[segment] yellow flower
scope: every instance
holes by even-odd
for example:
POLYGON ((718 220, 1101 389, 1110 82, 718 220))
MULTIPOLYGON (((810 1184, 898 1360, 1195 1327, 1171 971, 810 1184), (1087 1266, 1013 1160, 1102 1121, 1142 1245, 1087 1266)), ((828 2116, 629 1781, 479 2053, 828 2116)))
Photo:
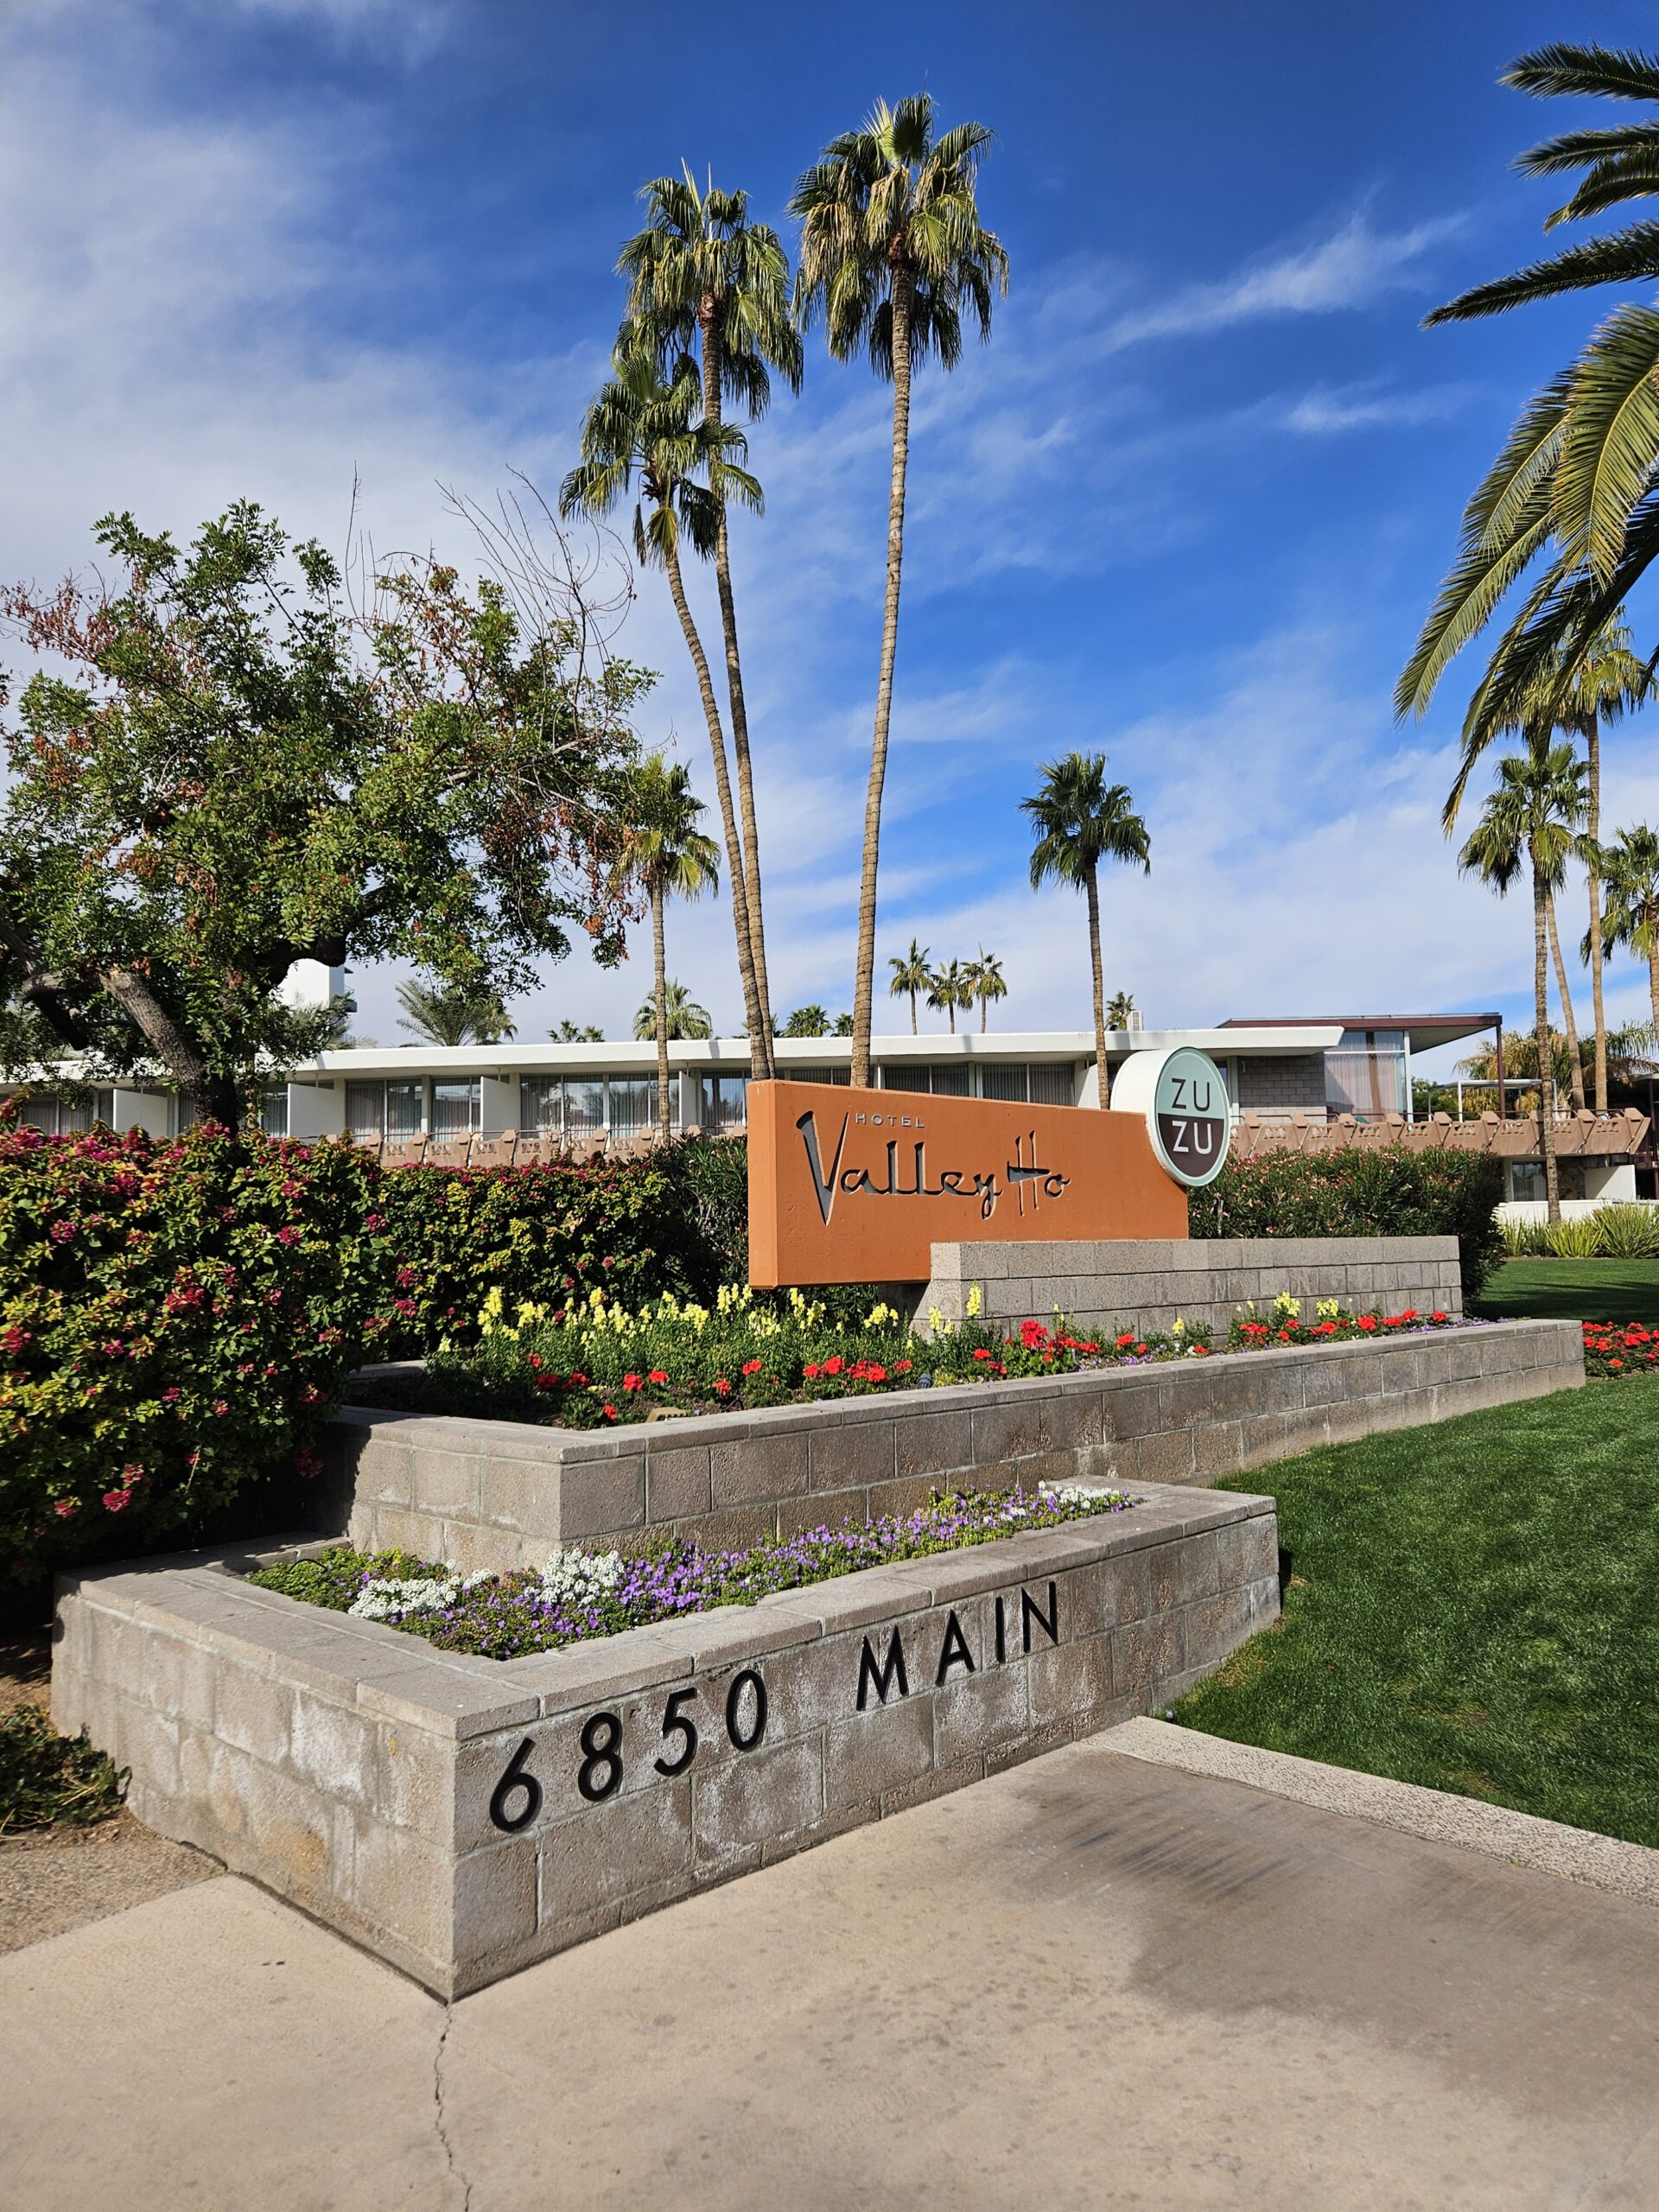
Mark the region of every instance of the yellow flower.
POLYGON ((1179 1337, 1185 1333, 1185 1325, 1184 1320, 1178 1315, 1173 1323, 1171 1332, 1173 1336, 1179 1337))
POLYGON ((969 1319, 978 1318, 982 1309, 982 1292, 981 1284, 976 1283, 970 1287, 965 1306, 966 1317, 969 1319))

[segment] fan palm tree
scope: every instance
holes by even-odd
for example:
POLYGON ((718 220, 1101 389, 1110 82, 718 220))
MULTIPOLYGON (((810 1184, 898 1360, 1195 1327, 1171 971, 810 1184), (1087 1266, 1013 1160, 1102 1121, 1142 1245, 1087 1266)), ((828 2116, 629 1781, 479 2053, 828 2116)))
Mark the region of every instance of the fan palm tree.
MULTIPOLYGON (((1659 835, 1643 824, 1621 830, 1612 843, 1602 850, 1605 904, 1601 916, 1603 948, 1606 951, 1621 944, 1648 963, 1653 1031, 1659 1037, 1659 835)), ((1583 950, 1588 957, 1592 949, 1587 937, 1583 950)))
POLYGON ((981 225, 976 198, 978 163, 993 134, 976 122, 935 135, 933 103, 925 92, 891 108, 879 102, 863 128, 836 137, 798 184, 789 207, 802 226, 795 303, 804 326, 823 318, 830 353, 839 361, 867 350, 876 375, 893 385, 893 404, 884 618, 865 822, 855 996, 851 1081, 861 1087, 869 1084, 878 855, 899 604, 912 369, 933 353, 947 370, 959 359, 964 304, 988 339, 994 288, 1007 288, 1007 257, 998 238, 981 225))
POLYGON ((771 1075, 771 1021, 762 1018, 751 937, 742 844, 734 809, 720 713, 702 643, 687 598, 681 561, 682 537, 700 558, 713 554, 726 505, 734 498, 758 512, 764 504, 759 483, 741 464, 747 448, 741 430, 702 417, 697 376, 683 372, 665 381, 647 347, 618 351, 614 374, 596 396, 583 421, 582 462, 564 478, 559 499, 562 515, 607 516, 626 499, 637 477, 640 486, 633 513, 633 543, 641 563, 662 568, 695 671, 707 729, 725 842, 738 962, 755 1076, 771 1075))
MULTIPOLYGON (((1465 511, 1460 548, 1396 689, 1397 711, 1422 713, 1450 659, 1487 625, 1515 585, 1544 563, 1494 651, 1467 712, 1465 738, 1511 728, 1528 709, 1527 693, 1553 663, 1561 685, 1659 550, 1659 504, 1650 493, 1659 441, 1659 312, 1629 302, 1604 321, 1579 356, 1529 401, 1465 511)), ((1516 166, 1530 175, 1579 175, 1575 190, 1545 227, 1596 215, 1659 190, 1659 120, 1652 116, 1566 132, 1522 154, 1516 166)), ((1463 294, 1426 318, 1430 325, 1484 316, 1565 292, 1659 277, 1659 224, 1643 220, 1463 294)), ((1502 80, 1538 97, 1592 95, 1659 104, 1659 57, 1562 42, 1521 56, 1502 80)))
POLYGON ((1073 753, 1042 767, 1043 784, 1038 794, 1020 802, 1032 824, 1035 841, 1030 863, 1030 881, 1034 891, 1050 879, 1084 888, 1087 902, 1099 1107, 1109 1105, 1105 1014, 1099 916, 1098 870, 1104 859, 1137 863, 1150 874, 1149 834, 1126 785, 1105 784, 1106 755, 1073 753))
POLYGON ((981 945, 975 959, 967 964, 967 972, 970 1002, 976 1001, 980 1007, 981 1033, 985 1033, 988 1027, 988 1008, 990 1002, 1007 999, 1007 987, 999 957, 987 955, 981 945))
POLYGON ((950 1034, 955 1034, 957 1010, 972 1006, 973 1000, 972 988, 967 970, 960 961, 953 959, 931 971, 929 976, 926 1002, 931 1009, 947 1011, 950 1034))
POLYGON ((1126 1031, 1129 1025, 1129 1018, 1135 1010, 1134 995, 1130 993, 1119 988, 1107 1002, 1105 1012, 1108 1027, 1114 1031, 1126 1031))
POLYGON ((516 1033, 499 995, 486 988, 451 984, 438 981, 423 982, 416 979, 400 984, 396 995, 404 1009, 398 1026, 440 1046, 456 1047, 471 1043, 494 1044, 511 1039, 516 1033))
POLYGON ((831 1033, 831 1018, 822 1005, 811 1003, 793 1010, 784 1022, 780 1033, 783 1037, 791 1039, 819 1039, 831 1033))
POLYGON ((890 957, 890 997, 909 997, 912 1034, 918 1034, 918 998, 928 988, 931 979, 929 965, 930 948, 921 947, 912 936, 906 955, 890 957))
MULTIPOLYGON (((704 805, 691 794, 688 770, 653 752, 639 763, 629 774, 625 798, 626 846, 619 874, 640 884, 647 894, 652 925, 654 991, 650 1011, 657 1043, 658 1129, 664 1142, 671 1135, 668 1046, 671 1035, 708 1037, 711 1026, 705 1012, 681 996, 677 1009, 671 1009, 665 961, 664 907, 670 895, 693 900, 718 884, 718 848, 697 826, 704 805), (702 1027, 695 1030, 672 1027, 673 1019, 683 1020, 688 1013, 700 1018, 702 1027)), ((635 1034, 648 1033, 636 1018, 635 1034)))
MULTIPOLYGON (((791 316, 788 257, 774 229, 748 220, 747 193, 697 188, 688 166, 680 178, 658 177, 641 188, 647 223, 621 250, 617 268, 631 281, 626 339, 648 346, 664 374, 698 351, 703 420, 718 428, 728 397, 743 405, 751 422, 765 412, 771 397, 770 371, 778 371, 793 391, 800 389, 804 359, 801 339, 791 316)), ((761 1012, 770 1014, 758 838, 747 719, 730 571, 726 503, 715 482, 718 507, 714 558, 723 634, 752 955, 761 1012)))
POLYGON ((603 1028, 594 1025, 579 1025, 566 1017, 547 1033, 550 1040, 568 1042, 593 1042, 604 1041, 603 1028))
MULTIPOLYGON (((713 1034, 712 1019, 705 1008, 691 998, 688 987, 676 978, 664 977, 662 1001, 662 1039, 698 1041, 709 1039, 713 1034)), ((658 1002, 655 992, 641 1003, 633 1019, 632 1033, 636 1039, 643 1040, 658 1037, 658 1002)), ((665 1087, 661 1072, 663 1059, 659 1054, 659 1095, 665 1087)))
MULTIPOLYGON (((1548 1001, 1551 888, 1561 880, 1568 858, 1584 856, 1585 768, 1568 745, 1550 745, 1547 730, 1530 734, 1525 752, 1499 760, 1497 786, 1484 803, 1478 823, 1459 853, 1459 866, 1504 895, 1524 872, 1529 872, 1533 895, 1535 1029, 1540 1080, 1540 1137, 1549 1220, 1560 1217, 1554 1126, 1556 1099, 1548 1001)), ((1569 1039, 1571 1061, 1579 1058, 1569 1039)))

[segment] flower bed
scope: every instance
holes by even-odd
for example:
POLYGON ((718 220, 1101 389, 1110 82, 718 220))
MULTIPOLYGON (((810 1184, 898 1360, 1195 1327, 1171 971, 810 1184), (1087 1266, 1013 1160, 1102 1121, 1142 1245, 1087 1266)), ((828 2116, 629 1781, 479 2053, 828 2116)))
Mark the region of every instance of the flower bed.
POLYGON ((249 1578, 254 1584, 315 1605, 401 1628, 444 1649, 505 1660, 730 1605, 751 1605, 769 1593, 839 1578, 861 1569, 969 1547, 1128 1509, 1133 1502, 1122 1492, 1068 1485, 1033 1497, 1022 1491, 941 1497, 918 1511, 833 1529, 823 1527, 740 1551, 705 1550, 685 1540, 658 1542, 639 1558, 561 1547, 537 1573, 457 1575, 444 1567, 394 1552, 371 1554, 337 1546, 315 1557, 260 1570, 249 1578))
MULTIPOLYGON (((570 1313, 524 1302, 510 1313, 499 1290, 493 1292, 479 1318, 480 1341, 472 1347, 442 1347, 418 1373, 378 1376, 355 1392, 357 1403, 404 1410, 513 1419, 578 1429, 620 1426, 675 1415, 741 1411, 893 1391, 1207 1357, 1215 1351, 1209 1328, 1176 1319, 1168 1331, 1082 1336, 1058 1313, 1050 1326, 1027 1319, 1013 1335, 979 1319, 977 1292, 969 1296, 968 1319, 948 1325, 936 1311, 924 1338, 891 1306, 878 1302, 860 1321, 836 1318, 796 1291, 772 1303, 744 1288, 722 1287, 712 1309, 664 1297, 632 1312, 596 1292, 570 1313)), ((1252 1308, 1232 1324, 1224 1350, 1234 1352, 1347 1341, 1465 1325, 1448 1313, 1354 1313, 1327 1300, 1306 1323, 1298 1300, 1282 1295, 1262 1317, 1252 1308)))
POLYGON ((1594 1379, 1617 1379, 1659 1369, 1659 1324, 1586 1322, 1582 1325, 1586 1378, 1594 1379))

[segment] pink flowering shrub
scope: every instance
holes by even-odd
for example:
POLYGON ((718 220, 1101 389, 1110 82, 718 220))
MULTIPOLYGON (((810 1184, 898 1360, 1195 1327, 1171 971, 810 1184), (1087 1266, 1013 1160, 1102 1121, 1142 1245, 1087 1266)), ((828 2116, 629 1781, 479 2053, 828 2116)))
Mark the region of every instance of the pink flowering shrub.
POLYGON ((311 1146, 244 1140, 207 1125, 172 1143, 137 1133, 50 1139, 0 1113, 0 1570, 31 1573, 54 1564, 183 1540, 251 1482, 290 1471, 315 1472, 317 1438, 349 1372, 384 1339, 389 1252, 372 1205, 376 1163, 346 1143, 311 1146))

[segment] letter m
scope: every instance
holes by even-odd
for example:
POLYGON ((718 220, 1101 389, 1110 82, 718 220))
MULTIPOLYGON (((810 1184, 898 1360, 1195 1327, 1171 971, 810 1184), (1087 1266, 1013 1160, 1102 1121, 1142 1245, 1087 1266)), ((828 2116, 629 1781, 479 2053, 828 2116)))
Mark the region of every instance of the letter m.
POLYGON ((891 1632, 885 1660, 878 1668, 868 1635, 863 1640, 855 1709, 861 1712, 866 1711, 872 1688, 883 1706, 895 1681, 899 1697, 908 1696, 908 1685, 900 1632, 897 1627, 891 1632))

